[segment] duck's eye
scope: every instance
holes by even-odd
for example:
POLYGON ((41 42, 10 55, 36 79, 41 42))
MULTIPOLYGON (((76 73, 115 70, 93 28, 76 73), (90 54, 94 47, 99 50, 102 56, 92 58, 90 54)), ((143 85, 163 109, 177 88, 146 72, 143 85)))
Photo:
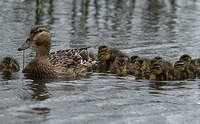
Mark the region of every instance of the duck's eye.
POLYGON ((44 31, 40 30, 38 32, 40 33, 44 31))

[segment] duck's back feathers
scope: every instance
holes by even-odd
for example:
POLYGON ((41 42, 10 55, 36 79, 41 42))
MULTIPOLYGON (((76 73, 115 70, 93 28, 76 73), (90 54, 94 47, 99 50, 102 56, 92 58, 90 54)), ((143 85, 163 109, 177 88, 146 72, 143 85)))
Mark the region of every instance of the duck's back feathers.
POLYGON ((85 48, 79 48, 64 50, 54 52, 50 53, 49 58, 50 63, 53 65, 59 67, 57 66, 63 67, 68 70, 72 70, 73 72, 79 74, 77 73, 85 72, 89 70, 91 70, 92 66, 95 64, 94 59, 88 51, 88 47, 83 47, 85 48))

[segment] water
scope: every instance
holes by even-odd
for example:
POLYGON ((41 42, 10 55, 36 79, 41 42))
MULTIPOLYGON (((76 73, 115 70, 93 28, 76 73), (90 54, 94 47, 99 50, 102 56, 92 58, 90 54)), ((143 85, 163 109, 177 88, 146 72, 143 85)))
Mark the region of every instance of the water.
MULTIPOLYGON (((167 0, 66 0, 43 0, 36 9, 36 0, 0 0, 0 57, 7 56, 13 56, 19 60, 22 68, 22 53, 16 50, 27 37, 32 25, 48 25, 52 34, 52 46, 51 51, 83 46, 92 46, 91 51, 97 53, 98 46, 103 45, 107 45, 112 48, 118 48, 129 56, 134 55, 151 58, 158 56, 162 57, 173 62, 177 60, 182 54, 189 54, 195 58, 200 57, 199 49, 200 43, 200 2, 196 0, 178 0, 174 3, 167 0)), ((20 72, 9 75, 0 73, 0 122, 3 124, 36 124, 53 124, 57 123, 62 124, 100 124, 104 123, 109 124, 173 124, 187 123, 194 124, 199 124, 200 104, 199 79, 191 80, 167 82, 160 82, 144 80, 136 80, 134 76, 119 77, 113 74, 97 73, 90 74, 85 78, 77 80, 34 80, 28 79, 20 72)), ((34 48, 26 51, 26 64, 34 57, 35 53, 34 48)))

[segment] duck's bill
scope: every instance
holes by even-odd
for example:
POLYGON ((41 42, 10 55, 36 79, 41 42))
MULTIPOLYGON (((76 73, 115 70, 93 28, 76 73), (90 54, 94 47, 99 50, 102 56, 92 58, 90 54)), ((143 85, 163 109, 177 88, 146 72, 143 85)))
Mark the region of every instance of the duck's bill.
POLYGON ((29 37, 21 46, 22 47, 18 48, 18 51, 21 51, 26 49, 30 47, 31 47, 32 43, 29 37))

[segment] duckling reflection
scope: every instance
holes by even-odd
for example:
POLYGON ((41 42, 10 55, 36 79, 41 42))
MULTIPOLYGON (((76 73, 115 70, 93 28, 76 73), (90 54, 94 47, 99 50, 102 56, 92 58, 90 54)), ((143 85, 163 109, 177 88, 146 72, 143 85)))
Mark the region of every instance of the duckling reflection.
POLYGON ((128 65, 129 58, 126 56, 117 56, 114 61, 114 62, 111 63, 110 70, 111 72, 116 74, 120 76, 127 76, 128 74, 128 67, 127 69, 128 65))
POLYGON ((12 57, 4 57, 0 62, 0 70, 2 70, 2 71, 7 73, 16 72, 20 70, 20 67, 18 61, 12 57))

